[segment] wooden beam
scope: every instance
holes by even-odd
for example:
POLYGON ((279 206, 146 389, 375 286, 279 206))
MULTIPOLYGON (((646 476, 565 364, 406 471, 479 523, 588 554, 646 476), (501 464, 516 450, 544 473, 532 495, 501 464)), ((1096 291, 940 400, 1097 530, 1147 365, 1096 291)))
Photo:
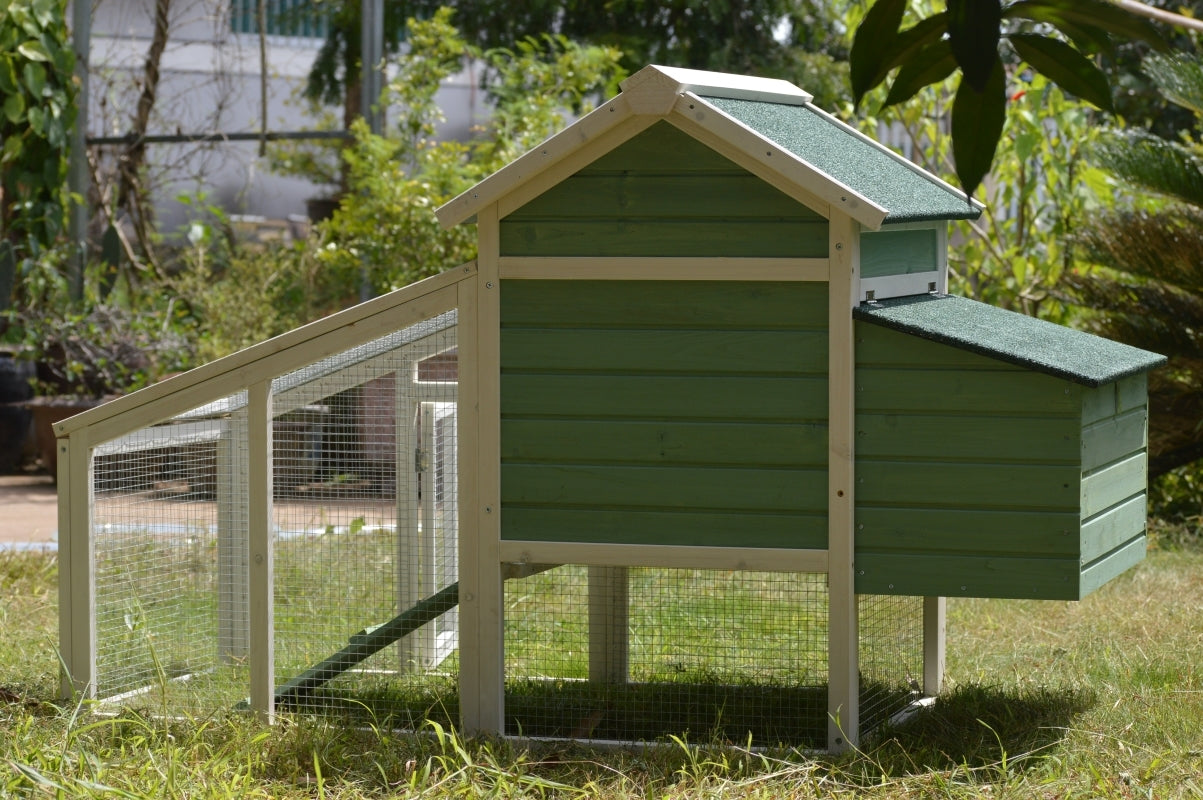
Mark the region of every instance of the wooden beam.
POLYGON ((499 261, 499 274, 502 279, 577 280, 619 280, 714 281, 719 280, 742 281, 800 281, 823 282, 828 279, 828 260, 821 258, 747 258, 725 257, 707 258, 641 257, 619 258, 577 257, 502 257, 499 261))
POLYGON ((829 554, 824 550, 801 549, 612 544, 502 540, 499 549, 501 561, 508 563, 545 563, 586 565, 783 572, 827 572, 829 554))

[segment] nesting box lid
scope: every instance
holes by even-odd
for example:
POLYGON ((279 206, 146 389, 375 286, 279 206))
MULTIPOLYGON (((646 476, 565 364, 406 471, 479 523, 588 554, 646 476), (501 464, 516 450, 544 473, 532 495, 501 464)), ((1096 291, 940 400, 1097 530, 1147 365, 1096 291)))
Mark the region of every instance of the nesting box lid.
POLYGON ((964 193, 813 105, 811 95, 786 81, 650 65, 622 82, 622 93, 438 209, 438 218, 446 228, 472 219, 479 210, 513 193, 530 199, 662 119, 747 169, 826 218, 837 209, 873 231, 888 223, 977 218, 982 206, 966 197, 964 193))
POLYGON ((1065 379, 1089 387, 1098 387, 1159 366, 1167 362, 1164 356, 1035 318, 957 296, 928 294, 862 304, 852 312, 856 318, 1065 379))

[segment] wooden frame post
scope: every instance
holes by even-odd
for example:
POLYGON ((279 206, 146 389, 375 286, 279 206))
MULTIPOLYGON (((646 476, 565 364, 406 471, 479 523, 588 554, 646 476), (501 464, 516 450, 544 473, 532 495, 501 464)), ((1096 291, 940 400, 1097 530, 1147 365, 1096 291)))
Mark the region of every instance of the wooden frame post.
POLYGON ((627 682, 629 669, 628 618, 628 568, 621 566, 589 566, 588 571, 589 636, 589 679, 594 683, 621 684, 627 682))
POLYGON ((829 608, 828 613, 828 750, 839 753, 857 745, 859 740, 858 612, 854 576, 854 514, 855 362, 854 327, 851 312, 858 296, 859 241, 857 224, 848 215, 832 214, 829 225, 829 332, 828 545, 829 558, 828 575, 829 608))
POLYGON ((273 607, 274 579, 274 551, 272 539, 272 411, 271 378, 249 385, 248 390, 247 427, 249 474, 248 489, 249 616, 250 642, 250 707, 262 718, 270 720, 274 714, 274 630, 273 607))
POLYGON ((503 589, 499 548, 500 540, 500 286, 498 274, 499 224, 496 205, 491 205, 478 213, 479 254, 477 279, 460 283, 459 341, 460 473, 460 685, 462 724, 467 733, 504 733, 503 589))
POLYGON ((59 647, 64 670, 59 684, 63 700, 94 697, 96 690, 95 576, 90 516, 92 496, 90 468, 91 452, 86 431, 57 440, 59 599, 59 647))
POLYGON ((218 533, 218 649, 220 663, 236 663, 246 658, 250 650, 248 540, 242 522, 240 510, 245 499, 241 493, 249 486, 247 440, 247 415, 235 413, 225 426, 216 444, 216 470, 217 474, 216 497, 218 533))
POLYGON ((940 693, 945 669, 946 613, 946 597, 924 597, 923 602, 923 682, 922 691, 925 696, 934 697, 940 693))

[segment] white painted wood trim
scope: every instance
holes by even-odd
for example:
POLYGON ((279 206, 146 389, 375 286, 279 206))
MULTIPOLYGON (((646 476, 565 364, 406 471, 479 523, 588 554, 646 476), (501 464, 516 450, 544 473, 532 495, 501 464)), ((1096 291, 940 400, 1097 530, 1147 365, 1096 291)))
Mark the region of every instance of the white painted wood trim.
MULTIPOLYGON (((808 109, 826 118, 829 122, 849 135, 862 141, 884 153, 919 176, 956 196, 967 197, 963 191, 941 179, 937 176, 907 159, 887 146, 815 105, 807 103, 808 109)), ((975 208, 984 209, 985 205, 975 199, 967 199, 975 208)))
POLYGON ((247 439, 249 452, 248 517, 250 660, 250 706, 260 718, 270 721, 274 714, 274 623, 273 614, 274 574, 274 552, 272 532, 272 442, 271 385, 269 379, 249 385, 248 390, 247 439))
POLYGON ((59 642, 61 659, 67 670, 61 675, 60 690, 63 699, 72 701, 95 697, 97 682, 96 666, 95 587, 94 555, 90 516, 92 500, 91 471, 91 450, 86 433, 57 440, 59 601, 59 642))
MULTIPOLYGON (((425 508, 419 497, 417 462, 418 402, 412 397, 412 385, 416 376, 416 369, 413 360, 408 360, 396 372, 394 392, 394 423, 397 471, 395 504, 397 533, 398 608, 410 608, 434 590, 426 593, 422 581, 423 554, 421 537, 426 538, 428 531, 419 531, 419 520, 425 508)), ((425 665, 421 663, 428 625, 397 642, 397 655, 400 671, 411 674, 425 665)))
POLYGON ((859 268, 859 225, 850 217, 837 213, 830 221, 831 279, 829 285, 829 440, 828 461, 829 635, 828 748, 833 752, 843 752, 859 744, 858 608, 854 582, 855 394, 855 367, 854 330, 851 310, 857 301, 857 275, 859 268))
POLYGON ((479 517, 480 494, 477 468, 478 460, 479 416, 477 404, 479 379, 478 358, 479 345, 478 280, 462 282, 458 288, 459 317, 458 332, 458 426, 459 546, 458 554, 459 598, 459 679, 461 726, 466 731, 482 730, 480 692, 480 656, 477 644, 481 636, 481 617, 478 603, 473 599, 480 594, 479 517))
POLYGON ((862 278, 859 282, 859 300, 864 302, 925 294, 933 292, 940 292, 942 273, 938 271, 927 272, 871 278, 862 278))
POLYGON ((455 307, 455 285, 476 275, 476 262, 469 263, 316 321, 74 416, 55 425, 56 437, 67 435, 86 426, 93 426, 92 441, 97 444, 221 398, 246 385, 264 374, 278 375, 455 307), (103 424, 117 415, 127 415, 121 423, 114 425, 103 424))
POLYGON ((246 413, 236 413, 224 424, 216 446, 216 503, 218 535, 218 650, 221 663, 242 663, 248 656, 250 649, 249 610, 249 543, 241 526, 242 491, 250 486, 249 478, 246 413))
POLYGON ((648 84, 662 85, 675 96, 690 91, 711 96, 796 105, 804 105, 813 99, 813 95, 785 80, 656 65, 650 65, 631 75, 619 84, 625 94, 639 95, 648 84))
POLYGON ((588 571, 589 639, 589 680, 596 683, 623 684, 629 680, 629 610, 628 569, 624 567, 589 566, 588 571))
POLYGON ((923 695, 933 697, 941 693, 943 677, 945 672, 946 628, 946 597, 924 597, 923 602, 923 650, 924 654, 923 695))
POLYGON ((574 152, 583 144, 601 135, 633 115, 628 98, 623 94, 619 94, 563 130, 547 139, 520 157, 451 200, 436 210, 438 221, 447 229, 472 217, 507 194, 574 152))
POLYGON ((725 257, 705 258, 643 257, 621 258, 587 257, 502 257, 499 261, 499 274, 502 279, 577 280, 602 280, 785 281, 822 282, 828 279, 828 258, 745 258, 725 257))
POLYGON ((515 540, 501 540, 499 549, 501 561, 507 563, 550 564, 579 564, 593 566, 615 566, 781 572, 826 572, 828 568, 828 552, 824 550, 802 549, 609 544, 515 540))
POLYGON ((825 206, 829 209, 824 215, 830 218, 838 213, 845 213, 866 227, 875 230, 884 222, 889 211, 869 198, 812 165, 696 95, 690 93, 682 96, 668 120, 734 161, 735 152, 741 156, 739 163, 800 202, 818 211, 825 206))

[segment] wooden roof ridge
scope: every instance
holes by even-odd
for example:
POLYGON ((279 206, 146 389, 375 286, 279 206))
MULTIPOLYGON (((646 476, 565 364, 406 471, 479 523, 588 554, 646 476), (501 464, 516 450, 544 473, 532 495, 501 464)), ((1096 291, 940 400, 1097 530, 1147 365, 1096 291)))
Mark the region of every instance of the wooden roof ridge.
MULTIPOLYGON (((479 210, 515 192, 519 200, 507 203, 511 209, 541 193, 579 168, 607 153, 663 119, 827 218, 837 208, 871 230, 879 229, 891 211, 862 189, 827 172, 792 149, 720 107, 714 101, 749 101, 773 107, 805 108, 829 122, 835 119, 811 104, 813 96, 786 80, 650 65, 623 80, 619 94, 440 207, 435 214, 446 228, 472 219, 479 210)), ((840 122, 837 131, 863 149, 865 141, 895 160, 902 171, 919 174, 939 189, 955 194, 955 189, 892 151, 840 122)))

